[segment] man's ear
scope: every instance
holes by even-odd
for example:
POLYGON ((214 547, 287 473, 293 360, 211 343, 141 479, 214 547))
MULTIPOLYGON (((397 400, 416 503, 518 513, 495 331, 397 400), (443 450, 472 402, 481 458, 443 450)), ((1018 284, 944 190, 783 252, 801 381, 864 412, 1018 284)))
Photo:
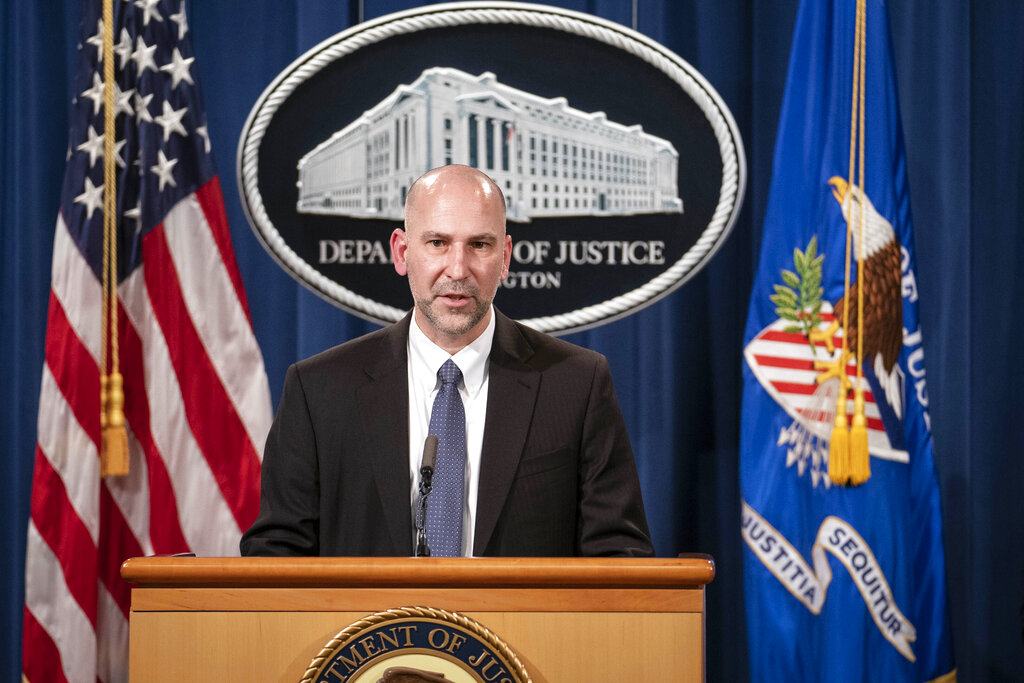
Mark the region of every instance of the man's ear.
POLYGON ((511 257, 512 253, 512 241, 510 235, 506 234, 503 247, 503 266, 500 278, 502 282, 508 277, 511 257))
POLYGON ((395 270, 399 275, 404 276, 407 274, 407 263, 406 259, 407 241, 407 236, 404 230, 396 228, 391 235, 390 242, 391 251, 395 270))

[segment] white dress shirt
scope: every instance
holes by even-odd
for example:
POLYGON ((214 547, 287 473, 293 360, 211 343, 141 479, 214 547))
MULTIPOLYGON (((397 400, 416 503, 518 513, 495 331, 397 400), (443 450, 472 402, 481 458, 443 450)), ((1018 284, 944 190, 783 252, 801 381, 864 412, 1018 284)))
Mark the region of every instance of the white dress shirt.
POLYGON ((424 442, 428 434, 430 418, 434 400, 441 386, 437 371, 449 359, 453 360, 463 374, 458 387, 465 411, 467 426, 466 440, 467 452, 465 491, 467 495, 463 507, 462 555, 471 557, 474 532, 483 436, 485 423, 488 383, 488 359, 492 345, 495 326, 495 317, 492 308, 488 325, 479 337, 454 355, 450 355, 431 341, 418 326, 415 314, 411 321, 408 339, 409 433, 410 498, 412 514, 413 544, 415 548, 415 518, 418 507, 418 491, 424 442))

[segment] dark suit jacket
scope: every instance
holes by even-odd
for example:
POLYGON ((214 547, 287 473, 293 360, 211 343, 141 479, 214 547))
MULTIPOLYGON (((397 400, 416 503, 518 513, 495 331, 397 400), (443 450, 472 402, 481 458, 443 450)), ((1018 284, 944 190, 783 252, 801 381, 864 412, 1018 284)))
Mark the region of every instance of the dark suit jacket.
MULTIPOLYGON (((526 328, 496 312, 496 329, 489 361, 489 381, 473 554, 493 556, 653 555, 632 453, 605 359, 599 354, 526 328)), ((407 339, 411 314, 398 323, 316 355, 289 367, 279 409, 267 441, 263 462, 260 513, 241 541, 242 555, 408 556, 413 554, 409 469, 407 339)))

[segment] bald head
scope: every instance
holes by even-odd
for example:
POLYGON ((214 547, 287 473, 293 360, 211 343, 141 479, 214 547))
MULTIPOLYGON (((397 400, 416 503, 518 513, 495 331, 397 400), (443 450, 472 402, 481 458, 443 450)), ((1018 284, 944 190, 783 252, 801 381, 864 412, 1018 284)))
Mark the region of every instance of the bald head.
POLYGON ((401 275, 407 276, 415 305, 415 322, 428 338, 449 353, 454 354, 481 334, 491 320, 491 304, 501 280, 507 278, 511 255, 511 238, 506 234, 504 198, 500 189, 489 177, 472 167, 453 165, 435 169, 425 174, 414 183, 407 195, 404 230, 396 229, 390 238, 395 270, 401 275))
POLYGON ((453 199, 457 198, 461 201, 470 201, 484 209, 487 214, 500 214, 503 233, 505 228, 505 199, 499 186, 487 175, 473 167, 462 165, 448 165, 431 170, 419 177, 413 184, 406 197, 404 229, 409 230, 411 225, 415 227, 424 211, 424 206, 440 200, 453 199))

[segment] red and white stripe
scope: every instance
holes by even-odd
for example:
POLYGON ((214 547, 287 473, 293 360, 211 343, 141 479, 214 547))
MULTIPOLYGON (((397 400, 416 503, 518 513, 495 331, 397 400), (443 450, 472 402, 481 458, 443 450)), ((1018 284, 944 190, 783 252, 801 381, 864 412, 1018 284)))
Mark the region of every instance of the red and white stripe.
MULTIPOLYGON (((827 440, 831 433, 832 425, 831 412, 834 408, 834 398, 830 401, 826 412, 822 412, 816 394, 819 386, 817 380, 822 371, 814 369, 815 361, 834 361, 838 359, 842 344, 841 331, 832 339, 836 350, 829 354, 823 341, 816 342, 813 354, 804 334, 784 331, 792 322, 778 319, 757 335, 744 350, 746 361, 761 385, 790 416, 820 438, 827 440)), ((903 462, 907 462, 907 452, 893 448, 886 433, 875 398, 871 391, 865 389, 865 415, 867 419, 869 450, 872 456, 903 462)), ((822 318, 827 325, 835 319, 827 302, 823 305, 822 318)), ((848 377, 855 383, 857 371, 854 358, 845 369, 848 377)), ((852 397, 847 404, 847 418, 852 421, 854 405, 852 397)))
POLYGON ((35 474, 27 550, 23 670, 29 681, 127 681, 129 587, 119 577, 120 563, 132 556, 186 552, 210 556, 237 555, 240 535, 257 514, 261 449, 271 421, 269 389, 232 248, 216 177, 170 210, 163 223, 143 238, 143 263, 119 286, 120 370, 124 378, 131 461, 129 476, 99 479, 99 429, 100 285, 60 216, 57 221, 45 361, 41 385, 35 474))

